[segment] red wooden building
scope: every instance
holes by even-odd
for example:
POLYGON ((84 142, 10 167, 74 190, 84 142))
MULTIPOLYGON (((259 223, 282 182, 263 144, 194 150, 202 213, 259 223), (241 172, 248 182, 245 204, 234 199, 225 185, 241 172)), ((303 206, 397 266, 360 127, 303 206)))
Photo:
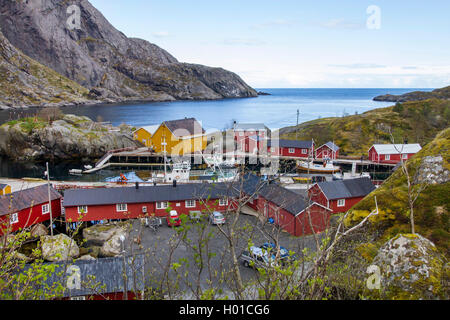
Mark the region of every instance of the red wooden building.
POLYGON ((225 211, 232 205, 226 186, 221 184, 188 184, 152 186, 139 187, 137 183, 137 187, 124 187, 84 190, 70 190, 66 191, 64 199, 65 214, 67 222, 85 222, 89 221, 93 222, 105 220, 119 220, 134 219, 154 215, 158 217, 167 217, 169 208, 176 211, 179 214, 189 215, 191 211, 197 211, 206 212, 208 209, 218 211, 225 211))
POLYGON ((315 158, 318 159, 337 159, 339 156, 339 152, 340 148, 332 142, 327 142, 327 143, 317 148, 315 152, 315 158))
POLYGON ((287 157, 302 158, 306 159, 309 158, 314 159, 314 151, 315 145, 314 140, 308 141, 290 140, 286 140, 282 139, 278 140, 273 139, 268 141, 268 153, 274 156, 282 156, 287 157))
POLYGON ((268 219, 273 219, 274 223, 293 236, 300 236, 323 232, 328 229, 331 215, 331 210, 322 205, 315 202, 311 202, 302 195, 282 187, 275 183, 264 182, 257 177, 252 175, 247 175, 244 181, 244 192, 249 196, 254 196, 247 205, 268 219))
POLYGON ((310 198, 314 201, 332 210, 333 214, 346 212, 368 195, 370 193, 375 190, 375 187, 369 178, 360 178, 354 179, 322 182, 314 184, 308 191, 310 198))
POLYGON ((257 137, 253 140, 259 139, 258 140, 268 139, 271 135, 271 131, 268 127, 261 123, 244 123, 240 124, 235 124, 233 129, 234 131, 234 137, 236 144, 237 150, 244 152, 249 152, 254 153, 254 148, 249 146, 249 137, 257 137))
POLYGON ((423 148, 418 144, 375 144, 368 150, 369 160, 377 163, 398 164, 402 159, 405 161, 409 159, 417 153, 423 148))
MULTIPOLYGON (((11 193, 11 194, 0 196, 0 234, 17 231, 31 226, 37 224, 50 220, 50 209, 48 191, 48 185, 42 185, 40 186, 11 193)), ((51 187, 50 190, 50 194, 52 214, 53 220, 61 215, 61 200, 62 196, 56 190, 51 187)))

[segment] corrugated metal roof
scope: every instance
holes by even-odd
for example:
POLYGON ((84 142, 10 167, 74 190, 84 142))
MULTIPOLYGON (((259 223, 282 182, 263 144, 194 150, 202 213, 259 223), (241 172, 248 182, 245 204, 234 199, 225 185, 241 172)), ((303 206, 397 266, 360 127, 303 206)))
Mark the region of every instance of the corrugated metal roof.
POLYGON ((151 126, 145 126, 138 128, 135 132, 141 129, 143 129, 150 133, 153 137, 154 134, 160 126, 161 125, 153 125, 151 126))
POLYGON ((155 186, 140 186, 138 190, 134 187, 122 187, 98 189, 74 190, 66 190, 64 198, 64 207, 87 205, 97 205, 141 203, 173 201, 180 201, 192 199, 205 199, 209 197, 212 199, 219 199, 224 197, 231 196, 231 192, 225 184, 213 184, 203 183, 201 184, 178 184, 175 188, 171 185, 155 186))
POLYGON ((328 146, 331 150, 336 152, 336 150, 337 152, 340 148, 332 142, 326 142, 328 143, 324 144, 324 146, 328 146))
POLYGON ((369 178, 359 178, 355 179, 332 181, 322 182, 318 183, 319 187, 324 193, 328 200, 333 200, 351 198, 360 197, 364 197, 376 189, 372 182, 369 178))
MULTIPOLYGON (((87 261, 79 260, 72 263, 65 264, 64 262, 54 263, 47 263, 46 266, 55 265, 56 269, 45 282, 43 285, 51 286, 60 284, 66 289, 63 294, 62 298, 124 292, 124 262, 123 257, 117 257, 115 258, 108 258, 98 259, 94 261, 87 261), (73 279, 80 280, 73 282, 73 279)), ((144 254, 137 254, 133 257, 127 257, 125 260, 125 267, 127 278, 127 287, 128 291, 139 291, 145 289, 144 279, 145 273, 144 269, 145 263, 145 258, 144 254)), ((24 269, 26 271, 29 266, 24 269)), ((43 288, 44 292, 47 290, 43 288)))
POLYGON ((313 144, 313 140, 309 141, 291 140, 279 139, 281 140, 269 140, 268 142, 268 146, 270 147, 275 146, 278 142, 278 147, 285 148, 291 148, 308 149, 312 148, 313 144))
MULTIPOLYGON (((32 188, 19 191, 17 191, 7 195, 0 196, 0 216, 6 215, 12 213, 14 213, 31 207, 32 205, 36 206, 44 203, 48 203, 48 188, 46 184, 32 188)), ((56 190, 51 187, 50 192, 51 201, 58 199, 62 197, 56 190)))
POLYGON ((201 124, 194 118, 185 118, 185 119, 166 121, 164 123, 166 126, 175 136, 180 137, 197 135, 204 134, 205 130, 203 129, 201 124))
POLYGON ((261 131, 265 130, 269 131, 269 129, 265 124, 261 123, 239 123, 235 125, 235 130, 240 131, 244 130, 247 131, 261 131))
POLYGON ((373 146, 378 154, 413 154, 417 153, 422 149, 420 145, 421 144, 375 144, 373 146))

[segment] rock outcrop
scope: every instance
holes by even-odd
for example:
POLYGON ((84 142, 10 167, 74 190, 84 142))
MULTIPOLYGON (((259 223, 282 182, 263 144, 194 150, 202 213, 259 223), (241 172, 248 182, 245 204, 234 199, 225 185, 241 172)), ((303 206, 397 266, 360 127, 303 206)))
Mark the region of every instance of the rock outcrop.
POLYGON ((421 101, 423 100, 434 99, 434 98, 439 99, 450 99, 450 86, 448 86, 443 88, 434 90, 432 92, 416 91, 408 93, 401 95, 393 95, 389 94, 378 96, 373 99, 374 101, 395 102, 421 101))
POLYGON ((5 36, 14 46, 33 59, 74 81, 89 91, 88 98, 109 102, 132 101, 155 101, 215 99, 247 97, 257 97, 256 91, 248 86, 238 75, 222 69, 184 63, 181 63, 166 51, 153 44, 141 39, 129 38, 112 26, 98 10, 85 0, 73 0, 65 1, 55 0, 21 1, 0 0, 0 27, 5 36), (78 7, 80 25, 75 28, 71 27, 70 14, 67 10, 72 6, 78 7))
POLYGON ((79 117, 72 115, 65 115, 59 120, 54 121, 50 124, 42 119, 38 118, 29 118, 17 121, 13 121, 5 124, 0 127, 0 154, 14 160, 24 161, 57 160, 96 159, 101 157, 109 150, 133 147, 137 146, 130 133, 121 132, 116 128, 111 128, 95 122, 86 117, 79 117))
POLYGON ((128 234, 126 225, 122 223, 123 224, 114 224, 98 225, 88 228, 83 229, 83 237, 86 241, 87 245, 92 246, 96 248, 100 247, 96 255, 104 257, 114 257, 119 255, 123 252, 121 237, 126 239, 128 234))
POLYGON ((417 234, 399 234, 379 249, 378 253, 372 264, 381 268, 381 289, 385 298, 392 299, 435 299, 443 294, 442 289, 442 284, 445 275, 443 275, 445 260, 432 242, 417 234))

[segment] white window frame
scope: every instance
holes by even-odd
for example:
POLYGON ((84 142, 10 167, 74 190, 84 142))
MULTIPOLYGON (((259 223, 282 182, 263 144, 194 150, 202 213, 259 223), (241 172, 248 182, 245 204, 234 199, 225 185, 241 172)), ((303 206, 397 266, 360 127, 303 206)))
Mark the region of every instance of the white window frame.
POLYGON ((42 215, 48 214, 50 211, 50 205, 48 202, 47 204, 43 204, 41 208, 42 212, 42 215))
POLYGON ((192 200, 193 199, 189 200, 185 200, 185 207, 188 208, 195 208, 196 206, 196 200, 192 200), (192 204, 193 201, 193 206, 192 204))
POLYGON ((126 212, 128 211, 127 206, 128 205, 123 203, 121 204, 116 204, 116 211, 119 212, 126 212))
POLYGON ((385 156, 385 160, 390 160, 390 154, 386 154, 385 156))
POLYGON ((169 206, 168 202, 157 202, 156 205, 156 207, 158 210, 163 209, 167 209, 169 206))
POLYGON ((294 154, 295 152, 295 148, 289 148, 288 152, 290 153, 288 154, 294 154))
POLYGON ((345 207, 346 203, 346 200, 344 199, 339 199, 337 202, 337 206, 340 207, 345 207))
POLYGON ((239 134, 240 137, 243 137, 244 136, 244 132, 240 131, 239 134))
POLYGON ((302 149, 302 154, 308 154, 308 149, 302 149))
POLYGON ((219 199, 219 206, 228 206, 228 199, 226 198, 223 198, 219 199))
POLYGON ((78 214, 87 213, 88 213, 88 206, 84 205, 85 206, 78 206, 77 208, 78 214), (84 209, 86 210, 83 210, 84 209), (83 211, 85 212, 82 212, 83 211))
POLYGON ((17 224, 19 221, 18 213, 12 213, 10 216, 10 224, 17 224))
POLYGON ((408 158, 408 154, 402 154, 402 158, 403 160, 407 160, 408 158))

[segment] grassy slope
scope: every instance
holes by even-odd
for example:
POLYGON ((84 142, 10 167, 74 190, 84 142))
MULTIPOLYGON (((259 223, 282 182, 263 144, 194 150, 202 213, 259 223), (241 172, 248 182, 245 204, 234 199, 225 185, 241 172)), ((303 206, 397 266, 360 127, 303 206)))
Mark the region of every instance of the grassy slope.
MULTIPOLYGON (((380 235, 380 244, 400 233, 411 233, 410 227, 406 177, 401 170, 397 170, 381 187, 372 193, 352 209, 347 221, 348 225, 353 225, 369 214, 375 207, 374 197, 376 196, 380 211, 379 215, 372 220, 372 226, 380 235)), ((440 250, 448 256, 450 252, 450 224, 449 217, 450 195, 450 182, 443 184, 430 185, 421 193, 414 207, 416 232, 433 241, 440 250)), ((441 155, 444 160, 444 167, 450 171, 450 127, 442 132, 420 152, 408 161, 408 169, 410 176, 414 176, 424 157, 441 155)))
MULTIPOLYGON (((359 115, 355 115, 339 118, 325 118, 312 121, 299 125, 299 139, 314 139, 318 146, 329 141, 334 141, 341 149, 341 154, 359 157, 363 155, 367 156, 368 149, 375 143, 391 143, 390 139, 389 130, 393 133, 396 142, 403 143, 405 138, 411 143, 418 143, 424 145, 432 140, 438 132, 448 127, 450 123, 450 100, 431 99, 429 100, 403 103, 396 107, 380 108, 359 115)), ((287 139, 296 139, 295 126, 279 130, 281 137, 287 139)))

